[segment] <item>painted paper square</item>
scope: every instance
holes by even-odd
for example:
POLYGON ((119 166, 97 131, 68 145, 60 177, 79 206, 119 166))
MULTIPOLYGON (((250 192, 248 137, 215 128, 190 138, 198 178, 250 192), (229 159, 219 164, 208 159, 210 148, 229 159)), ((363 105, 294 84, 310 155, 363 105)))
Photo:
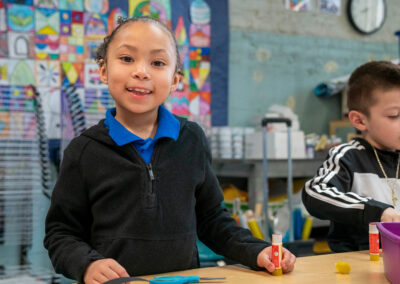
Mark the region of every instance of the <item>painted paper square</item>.
POLYGON ((36 63, 35 67, 36 75, 36 82, 37 86, 44 87, 56 87, 60 86, 60 66, 59 61, 41 60, 37 60, 36 63))
POLYGON ((30 33, 22 33, 8 32, 8 45, 9 57, 12 58, 33 58, 35 57, 34 50, 34 35, 30 33))
POLYGON ((36 58, 39 59, 50 59, 55 60, 59 58, 59 36, 57 35, 44 35, 36 34, 35 37, 35 50, 36 58))
POLYGON ((55 35, 59 34, 60 24, 60 14, 58 10, 45 8, 36 8, 35 13, 35 25, 36 23, 35 29, 37 34, 44 34, 55 35))
POLYGON ((32 6, 19 5, 15 4, 8 4, 7 15, 8 13, 7 22, 9 31, 20 32, 34 32, 35 17, 34 10, 32 6))
POLYGON ((58 3, 60 5, 57 7, 61 10, 72 10, 83 11, 84 9, 84 7, 83 0, 59 0, 58 3))
POLYGON ((10 59, 8 68, 9 67, 8 71, 9 83, 11 85, 21 85, 19 86, 35 85, 36 82, 34 72, 34 60, 24 60, 10 59))
POLYGON ((58 0, 34 0, 34 5, 40 7, 44 8, 57 9, 58 7, 58 0))

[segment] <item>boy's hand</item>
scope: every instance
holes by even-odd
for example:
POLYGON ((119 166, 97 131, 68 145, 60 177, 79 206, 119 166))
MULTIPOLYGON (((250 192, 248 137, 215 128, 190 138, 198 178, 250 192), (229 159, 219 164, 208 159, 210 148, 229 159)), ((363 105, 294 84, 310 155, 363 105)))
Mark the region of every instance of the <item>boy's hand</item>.
POLYGON ((383 211, 383 212, 381 216, 381 222, 400 222, 400 214, 396 212, 393 208, 390 207, 383 211))
POLYGON ((84 277, 84 284, 100 284, 105 282, 111 280, 122 277, 130 277, 126 271, 118 262, 113 259, 100 259, 89 264, 88 268, 86 270, 84 277))
MULTIPOLYGON (((264 268, 270 272, 271 273, 275 270, 275 266, 274 265, 271 261, 272 257, 272 247, 270 246, 261 251, 258 255, 257 258, 257 265, 264 268)), ((285 273, 291 272, 294 268, 294 264, 296 260, 296 258, 290 251, 285 248, 282 248, 282 259, 281 263, 282 271, 285 273)))

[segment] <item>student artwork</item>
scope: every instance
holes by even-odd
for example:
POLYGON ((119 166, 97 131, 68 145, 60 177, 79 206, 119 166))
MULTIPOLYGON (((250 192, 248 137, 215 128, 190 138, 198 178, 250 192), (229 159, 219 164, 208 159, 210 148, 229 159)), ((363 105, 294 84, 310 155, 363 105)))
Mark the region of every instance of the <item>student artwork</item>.
POLYGON ((118 23, 118 18, 125 18, 127 17, 127 13, 126 15, 125 11, 118 7, 116 7, 110 11, 107 23, 107 27, 108 33, 109 34, 117 27, 118 23))
POLYGON ((129 0, 129 17, 149 16, 150 14, 150 1, 148 0, 129 0))
POLYGON ((209 5, 203 0, 195 0, 191 3, 190 10, 190 15, 192 22, 190 26, 189 37, 189 41, 190 45, 189 50, 189 81, 190 87, 189 102, 190 118, 200 124, 205 130, 210 126, 211 100, 211 89, 209 77, 210 69, 210 45, 211 29, 210 25, 211 17, 211 11, 209 5))
POLYGON ((40 7, 44 8, 57 9, 58 7, 58 0, 34 0, 34 5, 40 7))
POLYGON ((60 86, 60 66, 59 61, 41 61, 37 60, 36 63, 35 67, 36 73, 36 85, 42 87, 56 87, 60 86))
POLYGON ((58 0, 58 8, 61 10, 69 10, 84 11, 84 7, 83 0, 58 0))
POLYGON ((0 59, 0 84, 8 84, 8 59, 0 59))
POLYGON ((84 51, 85 53, 85 61, 88 62, 94 62, 95 58, 96 58, 96 54, 99 47, 103 41, 102 39, 90 39, 86 38, 84 43, 85 43, 84 51))
POLYGON ((60 28, 60 14, 58 10, 45 8, 36 8, 35 13, 35 29, 37 34, 44 34, 55 35, 59 34, 60 28))
POLYGON ((99 69, 97 64, 91 64, 87 63, 89 64, 85 64, 85 71, 84 75, 85 81, 85 88, 97 88, 95 89, 102 88, 107 88, 107 86, 102 83, 100 79, 99 69))
POLYGON ((76 87, 84 87, 84 65, 83 63, 61 62, 62 76, 61 74, 62 80, 62 86, 74 85, 76 87))
POLYGON ((329 13, 333 14, 340 15, 341 7, 341 1, 339 0, 319 0, 318 5, 321 12, 329 13))
POLYGON ((61 115, 61 96, 59 88, 37 88, 37 90, 40 94, 42 102, 47 137, 51 139, 61 139, 61 126, 60 128, 61 122, 60 123, 61 115))
POLYGON ((73 11, 65 10, 60 10, 60 35, 66 36, 70 36, 71 34, 71 22, 72 24, 71 13, 73 11))
POLYGON ((33 0, 7 0, 6 2, 10 3, 8 4, 14 3, 12 4, 28 5, 33 5, 33 0))
POLYGON ((0 137, 17 138, 31 138, 35 137, 35 128, 36 124, 35 113, 36 108, 33 99, 33 93, 31 87, 13 86, 3 85, 5 86, 0 86, 0 137))
POLYGON ((211 11, 209 5, 203 0, 194 0, 191 5, 190 8, 190 14, 192 22, 192 24, 199 25, 206 25, 210 23, 211 19, 211 11))
POLYGON ((159 20, 169 27, 170 29, 171 27, 171 13, 170 0, 151 0, 150 3, 150 15, 151 17, 159 20))
POLYGON ((31 6, 20 5, 14 4, 8 4, 7 8, 8 20, 7 22, 9 31, 20 32, 29 32, 34 33, 34 23, 35 25, 34 18, 35 14, 34 13, 34 8, 31 6))
POLYGON ((286 0, 286 9, 287 9, 298 12, 299 11, 307 11, 311 10, 311 5, 310 0, 286 0))
POLYGON ((85 51, 84 44, 84 38, 82 37, 64 36, 60 36, 59 55, 61 56, 59 57, 60 61, 77 62, 83 62, 85 58, 84 49, 85 51))
POLYGON ((34 50, 34 44, 33 46, 34 39, 34 35, 30 33, 22 33, 8 32, 8 45, 9 57, 12 58, 33 58, 35 57, 34 50))
POLYGON ((52 35, 36 34, 35 37, 35 50, 36 58, 39 59, 50 59, 54 60, 59 58, 59 36, 57 35, 52 35))
POLYGON ((177 25, 175 31, 175 36, 177 43, 181 62, 183 66, 183 75, 176 91, 175 91, 170 95, 168 103, 169 104, 169 108, 174 114, 186 116, 190 115, 189 106, 189 92, 190 94, 189 85, 189 80, 190 76, 189 71, 189 59, 188 57, 189 43, 183 19, 183 17, 179 17, 177 25))
POLYGON ((7 30, 6 15, 6 11, 4 6, 4 2, 1 0, 0 1, 0 32, 8 31, 7 30))
POLYGON ((91 89, 85 88, 85 98, 84 102, 85 118, 87 128, 91 126, 97 124, 100 119, 104 118, 107 109, 116 106, 112 98, 107 89, 91 89))
POLYGON ((103 38, 106 34, 107 36, 107 19, 106 15, 94 13, 85 13, 84 16, 84 26, 85 36, 89 37, 90 38, 103 38))
POLYGON ((87 12, 99 14, 105 14, 108 12, 109 8, 109 1, 107 0, 85 0, 84 3, 85 9, 87 12))
POLYGON ((34 61, 32 60, 9 60, 8 63, 9 63, 8 68, 9 68, 8 72, 8 76, 9 84, 12 85, 18 85, 22 86, 31 85, 35 85, 36 82, 34 74, 34 61))
POLYGON ((71 93, 72 89, 63 87, 61 90, 61 138, 69 140, 76 136, 74 127, 77 121, 75 121, 81 118, 73 115, 76 112, 71 112, 71 109, 83 108, 85 94, 83 88, 73 88, 73 94, 71 93), (68 98, 72 94, 74 97, 74 104, 70 105, 68 98))
POLYGON ((210 46, 211 27, 207 24, 208 25, 191 25, 190 28, 190 44, 191 46, 202 47, 206 47, 210 46))
POLYGON ((7 32, 0 32, 0 58, 9 56, 8 55, 8 47, 7 32))

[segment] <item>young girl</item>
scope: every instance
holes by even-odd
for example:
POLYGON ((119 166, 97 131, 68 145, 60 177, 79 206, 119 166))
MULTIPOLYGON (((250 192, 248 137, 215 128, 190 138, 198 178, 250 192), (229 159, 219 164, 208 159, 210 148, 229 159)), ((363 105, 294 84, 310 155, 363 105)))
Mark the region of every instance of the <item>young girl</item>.
MULTIPOLYGON (((249 231, 239 227, 221 204, 223 197, 216 177, 212 169, 210 153, 204 133, 198 125, 173 115, 161 105, 178 84, 180 63, 174 36, 168 28, 154 19, 142 17, 119 21, 119 25, 104 41, 98 52, 97 60, 99 64, 101 80, 108 85, 109 91, 115 101, 116 108, 107 111, 106 118, 73 140, 65 151, 59 178, 53 192, 51 204, 46 221, 46 234, 44 242, 56 271, 70 278, 87 283, 102 283, 115 278, 195 268, 199 266, 196 236, 216 252, 253 268, 265 268, 271 272, 275 269, 271 261, 271 248, 263 241, 254 238, 249 231)), ((284 248, 282 266, 284 272, 290 272, 294 268, 295 257, 284 248)))

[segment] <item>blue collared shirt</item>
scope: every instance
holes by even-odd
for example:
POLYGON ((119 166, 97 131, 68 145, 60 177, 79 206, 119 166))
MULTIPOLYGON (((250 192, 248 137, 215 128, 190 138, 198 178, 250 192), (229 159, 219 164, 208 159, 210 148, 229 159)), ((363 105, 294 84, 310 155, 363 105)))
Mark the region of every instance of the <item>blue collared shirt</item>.
POLYGON ((125 128, 120 122, 115 119, 116 112, 115 108, 108 109, 106 113, 105 125, 109 130, 109 135, 119 147, 127 144, 131 142, 147 164, 151 162, 152 155, 154 151, 154 147, 158 139, 165 137, 170 138, 176 141, 178 139, 180 127, 180 123, 164 106, 160 106, 158 110, 158 127, 155 135, 153 139, 150 137, 146 139, 143 139, 137 136, 125 128))

